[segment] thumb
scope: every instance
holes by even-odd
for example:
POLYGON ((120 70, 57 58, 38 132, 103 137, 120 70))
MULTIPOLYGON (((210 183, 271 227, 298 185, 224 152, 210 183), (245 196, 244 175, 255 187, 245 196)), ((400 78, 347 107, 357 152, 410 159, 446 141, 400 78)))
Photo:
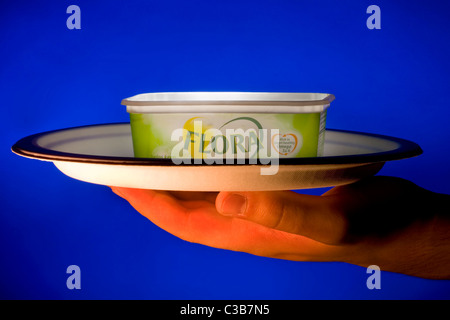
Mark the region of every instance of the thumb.
POLYGON ((327 197, 306 195, 299 194, 292 191, 277 191, 273 192, 220 192, 216 199, 216 208, 219 213, 226 216, 248 220, 270 228, 294 234, 301 235, 326 244, 338 244, 344 240, 347 228, 347 223, 344 215, 334 208, 333 204, 327 197))

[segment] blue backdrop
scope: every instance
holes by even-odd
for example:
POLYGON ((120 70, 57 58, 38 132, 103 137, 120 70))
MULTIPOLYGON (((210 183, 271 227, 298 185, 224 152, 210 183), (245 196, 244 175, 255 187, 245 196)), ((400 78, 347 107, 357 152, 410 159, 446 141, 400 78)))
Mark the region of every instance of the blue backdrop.
POLYGON ((382 273, 381 291, 366 288, 367 269, 343 263, 303 263, 264 258, 185 242, 158 228, 105 187, 77 181, 62 174, 50 163, 17 157, 10 150, 12 144, 24 136, 44 131, 82 125, 129 121, 120 99, 141 93, 159 91, 274 91, 329 92, 336 96, 329 113, 327 127, 397 136, 417 142, 425 152, 419 157, 387 164, 379 174, 403 177, 435 192, 450 193, 448 162, 450 134, 449 123, 450 26, 448 1, 365 0, 269 1, 262 0, 186 1, 161 0, 157 1, 110 1, 2 1, 0 8, 0 89, 4 122, 1 128, 0 298, 9 299, 411 299, 450 298, 450 282, 426 280, 387 272, 382 273), (81 290, 68 290, 66 268, 73 263, 81 268, 81 290), (81 29, 68 30, 66 8, 74 3, 81 8, 81 29), (368 5, 381 7, 381 30, 369 30, 366 25, 368 5))

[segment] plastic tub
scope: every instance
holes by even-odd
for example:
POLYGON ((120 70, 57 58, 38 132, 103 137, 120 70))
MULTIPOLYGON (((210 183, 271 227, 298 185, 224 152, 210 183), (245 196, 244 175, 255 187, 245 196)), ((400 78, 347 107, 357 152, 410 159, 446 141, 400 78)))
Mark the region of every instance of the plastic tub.
POLYGON ((333 94, 319 93, 270 93, 248 92, 169 92, 140 94, 123 100, 121 104, 126 105, 130 118, 134 153, 135 157, 146 158, 172 158, 215 159, 244 158, 249 159, 269 157, 289 158, 304 157, 314 157, 322 155, 327 110, 334 98, 333 94))

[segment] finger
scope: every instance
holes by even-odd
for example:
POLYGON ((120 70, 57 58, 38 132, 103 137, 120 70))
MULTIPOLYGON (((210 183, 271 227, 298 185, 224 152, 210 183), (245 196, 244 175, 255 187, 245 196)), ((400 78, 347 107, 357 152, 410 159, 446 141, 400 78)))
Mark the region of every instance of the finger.
POLYGON ((306 195, 299 194, 291 191, 281 191, 277 192, 223 192, 218 195, 216 201, 216 205, 217 211, 225 216, 235 217, 255 222, 266 227, 294 234, 301 235, 328 244, 338 244, 344 239, 347 228, 347 223, 344 215, 340 213, 338 209, 333 207, 333 203, 326 197, 306 195))
POLYGON ((198 200, 202 201, 206 201, 214 204, 218 193, 216 192, 202 192, 180 191, 170 191, 169 193, 176 198, 180 200, 189 201, 194 201, 198 200))
POLYGON ((170 193, 166 192, 139 189, 119 188, 114 187, 112 190, 124 198, 139 212, 161 228, 174 235, 184 240, 222 249, 245 252, 261 256, 303 261, 335 261, 334 257, 339 250, 302 236, 294 235, 271 229, 249 221, 231 218, 218 214, 214 205, 207 208, 186 209, 170 193))
MULTIPOLYGON (((215 198, 216 200, 217 193, 209 192, 189 192, 179 191, 181 192, 175 191, 157 191, 162 194, 165 194, 170 197, 171 196, 177 200, 177 205, 181 205, 186 208, 197 208, 210 206, 210 205, 215 203, 215 198)), ((109 187, 118 195, 123 197, 121 193, 125 191, 125 188, 113 187, 109 187)))

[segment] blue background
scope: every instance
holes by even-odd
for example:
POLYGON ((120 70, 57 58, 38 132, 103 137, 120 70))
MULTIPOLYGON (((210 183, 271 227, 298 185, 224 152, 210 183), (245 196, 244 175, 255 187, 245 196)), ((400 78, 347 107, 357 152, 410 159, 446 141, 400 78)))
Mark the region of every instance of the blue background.
MULTIPOLYGON (((4 299, 423 299, 450 298, 450 281, 434 281, 386 272, 381 273, 381 290, 367 290, 365 268, 341 263, 304 263, 271 259, 217 249, 183 241, 158 228, 105 187, 77 181, 62 174, 50 163, 15 156, 9 149, 19 138, 43 131, 83 125, 128 121, 128 116, 120 103, 122 99, 139 93, 161 91, 274 91, 329 92, 336 96, 328 117, 328 127, 396 136, 418 142, 425 152, 421 157, 388 163, 379 174, 401 176, 435 192, 450 193, 448 162, 450 137, 449 120, 450 26, 448 1, 348 1, 259 1, 239 0, 213 1, 94 1, 77 0, 73 1, 2 1, 0 8, 0 94, 4 119, 1 128, 0 296, 4 299), (366 8, 372 3, 381 7, 381 30, 368 30, 366 8), (66 268, 73 263, 81 267, 81 290, 68 290, 66 268), (72 4, 81 7, 81 31, 66 28, 67 7, 72 4)), ((312 190, 313 195, 324 190, 312 190)))

